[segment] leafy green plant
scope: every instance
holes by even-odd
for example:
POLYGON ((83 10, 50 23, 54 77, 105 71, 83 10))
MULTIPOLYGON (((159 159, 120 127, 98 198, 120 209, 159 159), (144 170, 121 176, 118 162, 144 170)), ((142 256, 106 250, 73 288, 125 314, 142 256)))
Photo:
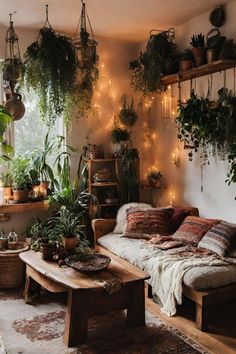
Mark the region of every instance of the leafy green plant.
POLYGON ((192 47, 198 48, 199 47, 205 47, 205 36, 201 33, 197 35, 193 35, 191 38, 191 42, 189 43, 193 46, 192 47))
POLYGON ((3 74, 3 79, 7 81, 16 81, 22 77, 24 72, 24 65, 21 59, 17 58, 11 58, 13 59, 7 58, 9 59, 5 59, 2 64, 1 67, 3 74))
POLYGON ((121 98, 121 103, 122 107, 120 111, 119 116, 121 123, 128 127, 132 127, 136 122, 138 118, 138 116, 134 108, 134 102, 132 96, 129 103, 129 99, 127 95, 123 95, 121 98))
POLYGON ((10 173, 12 177, 12 184, 14 189, 19 190, 27 190, 30 183, 29 171, 30 167, 30 163, 29 159, 23 156, 17 156, 12 158, 10 165, 10 173))
POLYGON ((0 146, 2 154, 1 154, 0 158, 0 162, 4 162, 9 160, 9 155, 11 155, 12 154, 14 150, 12 146, 6 143, 6 142, 4 139, 4 134, 7 128, 10 124, 12 121, 12 117, 10 113, 2 106, 0 104, 0 146))
POLYGON ((111 138, 113 143, 118 144, 123 141, 128 141, 130 138, 130 133, 126 128, 122 128, 118 126, 114 126, 112 130, 111 131, 111 138))
POLYGON ((176 60, 177 56, 176 47, 171 41, 168 36, 168 32, 164 32, 157 34, 151 34, 148 40, 145 51, 140 53, 139 59, 130 62, 130 68, 133 72, 132 71, 131 87, 133 87, 135 91, 142 91, 146 95, 152 92, 160 92, 165 88, 161 84, 161 76, 165 71, 165 67, 166 59, 169 58, 176 60))
POLYGON ((70 238, 77 237, 80 241, 80 246, 88 246, 88 242, 84 233, 82 229, 86 226, 81 224, 82 218, 84 214, 83 211, 77 214, 68 211, 65 206, 62 206, 58 213, 54 216, 49 219, 49 225, 51 229, 49 232, 49 238, 59 241, 62 237, 66 238, 70 238))
POLYGON ((139 197, 139 181, 137 171, 137 164, 138 154, 137 149, 130 149, 126 148, 121 150, 120 155, 124 181, 124 192, 122 198, 122 203, 124 204, 130 202, 134 202, 138 201, 139 197))
POLYGON ((12 176, 10 172, 8 171, 4 172, 3 171, 0 175, 0 179, 2 186, 2 187, 6 188, 7 187, 11 187, 13 182, 12 180, 12 176))
POLYGON ((191 49, 187 48, 180 56, 180 60, 189 60, 193 61, 194 60, 193 55, 191 49))
POLYGON ((67 107, 67 120, 68 118, 68 107, 67 105, 68 99, 71 103, 71 98, 74 94, 75 90, 78 62, 75 48, 71 40, 67 37, 58 34, 51 28, 44 27, 40 30, 38 40, 30 45, 27 49, 25 55, 25 67, 24 82, 27 87, 35 90, 39 97, 39 106, 42 118, 50 125, 54 123, 57 117, 62 115, 67 107))

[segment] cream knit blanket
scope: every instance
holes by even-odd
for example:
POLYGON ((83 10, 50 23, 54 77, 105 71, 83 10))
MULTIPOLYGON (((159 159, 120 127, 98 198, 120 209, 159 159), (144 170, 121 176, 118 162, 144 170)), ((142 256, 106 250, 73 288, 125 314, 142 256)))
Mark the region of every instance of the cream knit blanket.
POLYGON ((190 258, 185 255, 161 254, 159 253, 157 257, 152 257, 146 260, 144 268, 151 276, 151 278, 149 282, 153 290, 153 294, 156 294, 160 299, 163 306, 161 310, 164 313, 169 316, 173 316, 176 312, 176 305, 182 303, 182 283, 185 272, 194 267, 205 266, 221 266, 236 263, 235 259, 228 258, 220 259, 215 256, 205 256, 200 258, 193 254, 191 258, 190 258))

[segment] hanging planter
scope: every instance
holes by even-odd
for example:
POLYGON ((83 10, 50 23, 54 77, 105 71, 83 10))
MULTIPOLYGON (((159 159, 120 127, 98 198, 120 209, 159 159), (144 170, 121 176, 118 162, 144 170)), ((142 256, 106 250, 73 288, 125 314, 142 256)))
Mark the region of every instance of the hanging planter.
POLYGON ((98 65, 98 57, 96 48, 98 44, 94 38, 94 36, 90 21, 86 9, 86 5, 82 0, 82 9, 81 14, 75 35, 74 40, 74 45, 76 49, 78 57, 78 80, 77 84, 75 88, 75 94, 73 100, 77 110, 79 116, 87 115, 91 112, 92 108, 92 104, 94 89, 96 83, 98 79, 99 73, 97 65, 98 65), (87 28, 87 21, 89 25, 87 28))
POLYGON ((70 115, 68 111, 71 106, 70 104, 75 91, 78 63, 75 47, 74 46, 72 40, 55 32, 48 20, 48 5, 46 5, 46 21, 43 28, 40 30, 38 39, 27 48, 24 59, 25 59, 25 70, 24 81, 27 88, 33 88, 39 97, 39 105, 41 116, 49 125, 52 125, 59 116, 66 115, 68 119, 70 115))

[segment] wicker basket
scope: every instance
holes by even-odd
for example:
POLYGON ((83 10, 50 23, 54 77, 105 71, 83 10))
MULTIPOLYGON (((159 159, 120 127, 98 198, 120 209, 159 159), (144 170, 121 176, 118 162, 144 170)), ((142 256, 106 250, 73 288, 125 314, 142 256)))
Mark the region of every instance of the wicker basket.
POLYGON ((0 254, 0 289, 14 288, 22 285, 24 281, 25 271, 25 264, 21 261, 19 257, 19 253, 28 250, 28 245, 27 247, 25 243, 19 243, 19 248, 16 250, 11 250, 1 251, 0 254))

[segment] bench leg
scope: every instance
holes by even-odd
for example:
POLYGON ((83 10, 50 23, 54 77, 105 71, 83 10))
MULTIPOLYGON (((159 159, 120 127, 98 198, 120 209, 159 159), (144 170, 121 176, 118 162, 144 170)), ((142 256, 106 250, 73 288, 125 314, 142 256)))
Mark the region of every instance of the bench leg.
POLYGON ((205 332, 208 331, 208 323, 207 312, 207 308, 201 305, 196 303, 196 328, 198 328, 200 330, 205 332))
POLYGON ((65 327, 64 340, 68 347, 75 346, 82 343, 86 341, 87 337, 87 331, 88 309, 88 295, 87 291, 83 290, 74 290, 70 289, 68 292, 68 298, 65 327))
POLYGON ((127 309, 127 324, 129 327, 144 326, 145 326, 145 300, 144 285, 144 281, 137 281, 130 285, 132 285, 132 291, 131 289, 132 294, 130 297, 130 301, 129 305, 127 309))
POLYGON ((26 273, 25 286, 24 293, 25 303, 27 304, 31 304, 35 298, 36 299, 39 295, 41 290, 41 285, 39 284, 35 281, 26 273))
POLYGON ((148 285, 148 298, 153 298, 152 289, 152 287, 149 283, 148 285))

